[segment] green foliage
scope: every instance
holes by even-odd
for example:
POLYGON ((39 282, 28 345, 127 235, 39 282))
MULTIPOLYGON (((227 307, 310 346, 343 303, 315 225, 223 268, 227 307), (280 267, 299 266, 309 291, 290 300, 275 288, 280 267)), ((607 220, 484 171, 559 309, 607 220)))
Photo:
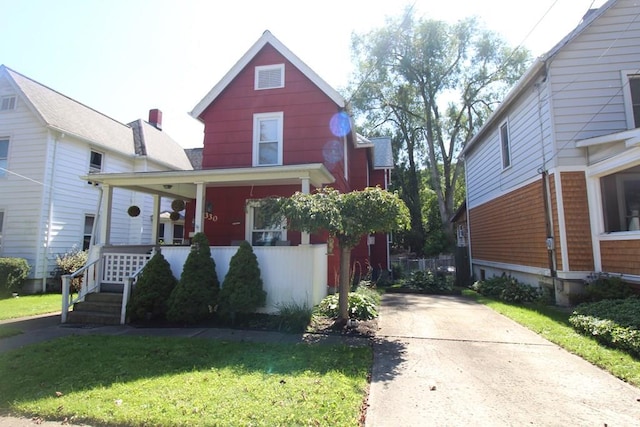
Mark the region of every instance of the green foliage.
POLYGON ((167 319, 173 322, 192 324, 202 321, 209 317, 218 303, 219 283, 215 268, 215 263, 211 256, 209 243, 204 233, 197 233, 193 236, 191 250, 184 265, 182 274, 178 283, 171 293, 168 303, 167 319))
POLYGON ((156 318, 165 318, 168 307, 168 301, 172 292, 177 285, 177 281, 172 272, 169 264, 160 251, 157 251, 147 264, 141 273, 133 290, 131 296, 127 309, 131 321, 142 320, 148 320, 156 318))
POLYGON ((292 304, 284 304, 278 308, 278 321, 279 323, 277 329, 284 332, 297 333, 304 332, 309 325, 312 315, 312 309, 305 305, 292 304))
MULTIPOLYGON (((349 292, 348 297, 348 313, 350 319, 363 320, 369 320, 378 316, 377 305, 375 301, 370 296, 357 292, 349 292)), ((335 318, 339 316, 339 299, 337 293, 324 298, 316 308, 316 313, 320 315, 332 318, 335 318)))
POLYGON ((633 292, 628 284, 624 282, 618 277, 603 275, 597 275, 588 282, 586 289, 586 301, 594 302, 611 299, 623 299, 631 296, 633 292))
POLYGON ((258 308, 264 306, 266 299, 266 293, 263 289, 263 283, 261 278, 259 264, 256 256, 248 242, 243 241, 230 261, 229 270, 223 282, 222 288, 220 292, 220 308, 221 312, 231 314, 232 318, 238 313, 252 313, 258 308))
POLYGON ((8 294, 20 290, 27 278, 30 271, 30 267, 26 259, 20 258, 0 258, 0 294, 8 294))
POLYGON ((503 275, 499 277, 495 276, 485 280, 474 283, 472 288, 479 293, 487 297, 499 299, 506 302, 513 303, 524 303, 537 301, 541 298, 541 294, 540 290, 531 286, 519 282, 510 276, 503 275))
POLYGON ((615 300, 610 299, 597 302, 580 304, 570 316, 569 321, 576 330, 584 335, 591 336, 600 342, 614 348, 620 349, 636 357, 640 357, 640 298, 627 298, 615 300))
POLYGON ((430 271, 422 271, 418 270, 411 273, 407 279, 403 281, 403 285, 408 288, 428 292, 426 293, 441 294, 445 294, 453 292, 453 288, 451 276, 447 276, 439 274, 435 274, 430 271))
MULTIPOLYGON (((82 268, 88 262, 88 251, 80 250, 76 244, 72 248, 63 254, 58 254, 56 257, 56 267, 52 274, 54 277, 58 278, 62 276, 71 274, 82 268)), ((82 284, 82 276, 73 278, 70 284, 72 292, 78 292, 82 284)))
POLYGON ((374 289, 374 285, 369 281, 361 281, 356 288, 355 292, 364 296, 370 299, 374 302, 376 306, 380 304, 381 300, 380 294, 374 289))

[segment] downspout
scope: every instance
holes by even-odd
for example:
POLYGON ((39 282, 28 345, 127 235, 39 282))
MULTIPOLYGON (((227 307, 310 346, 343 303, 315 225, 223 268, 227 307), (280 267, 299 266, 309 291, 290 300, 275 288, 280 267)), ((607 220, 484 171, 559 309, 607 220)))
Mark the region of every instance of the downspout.
MULTIPOLYGON (((42 281, 42 293, 46 292, 46 285, 48 269, 48 254, 52 231, 53 205, 53 196, 56 160, 57 144, 57 139, 54 135, 53 140, 53 148, 51 166, 49 179, 47 184, 49 195, 49 201, 47 224, 47 230, 45 238, 45 244, 43 250, 42 281)), ((64 137, 63 133, 62 137, 64 137)))

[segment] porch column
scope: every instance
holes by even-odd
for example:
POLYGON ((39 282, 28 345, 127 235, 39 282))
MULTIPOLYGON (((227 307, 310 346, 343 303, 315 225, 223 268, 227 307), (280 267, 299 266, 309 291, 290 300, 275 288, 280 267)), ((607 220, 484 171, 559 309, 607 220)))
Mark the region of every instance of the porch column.
POLYGON ((106 184, 102 184, 102 199, 100 215, 100 219, 101 223, 99 240, 98 243, 105 245, 110 244, 111 214, 112 203, 113 195, 113 189, 110 185, 106 184))
POLYGON ((205 186, 203 182, 196 182, 196 187, 195 214, 194 233, 204 232, 204 226, 203 222, 204 218, 205 192, 205 186))
POLYGON ((153 245, 158 245, 158 238, 160 219, 159 217, 160 215, 161 197, 155 193, 153 196, 153 208, 152 223, 152 227, 151 232, 152 230, 151 240, 153 245))
MULTIPOLYGON (((309 194, 310 192, 310 182, 308 177, 302 177, 301 180, 301 192, 304 194, 309 194)), ((301 243, 302 245, 306 245, 310 244, 310 234, 307 232, 302 232, 301 235, 301 243)))

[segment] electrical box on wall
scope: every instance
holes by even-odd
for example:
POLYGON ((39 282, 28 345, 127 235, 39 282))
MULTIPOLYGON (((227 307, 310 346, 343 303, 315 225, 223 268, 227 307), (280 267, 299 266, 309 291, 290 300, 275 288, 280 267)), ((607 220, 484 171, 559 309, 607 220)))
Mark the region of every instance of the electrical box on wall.
POLYGON ((554 249, 554 239, 550 237, 546 239, 546 244, 547 250, 551 251, 552 250, 554 249))

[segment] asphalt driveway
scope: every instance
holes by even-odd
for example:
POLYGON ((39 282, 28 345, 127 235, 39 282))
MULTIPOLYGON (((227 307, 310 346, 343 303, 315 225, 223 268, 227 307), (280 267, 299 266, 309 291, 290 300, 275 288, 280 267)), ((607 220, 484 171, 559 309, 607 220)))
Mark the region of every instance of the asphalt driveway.
POLYGON ((366 422, 368 426, 640 426, 640 390, 618 379, 488 308, 464 297, 387 294, 383 298, 379 323, 378 338, 374 348, 374 362, 366 422))

